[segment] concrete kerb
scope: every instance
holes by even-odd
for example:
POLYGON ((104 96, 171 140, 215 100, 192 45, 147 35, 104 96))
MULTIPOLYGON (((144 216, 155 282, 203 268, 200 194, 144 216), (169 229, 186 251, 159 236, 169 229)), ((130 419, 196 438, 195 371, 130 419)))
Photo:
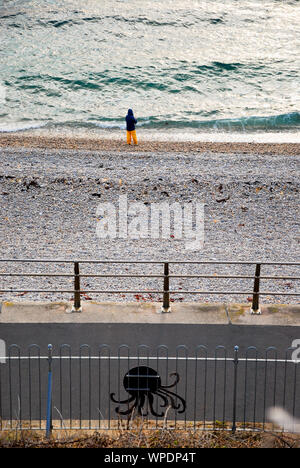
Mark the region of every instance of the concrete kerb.
POLYGON ((90 301, 82 302, 82 313, 72 313, 72 302, 51 302, 29 301, 16 302, 10 301, 3 301, 0 305, 0 323, 123 323, 200 324, 259 325, 285 325, 296 326, 300 325, 300 305, 268 304, 261 306, 262 315, 250 315, 250 304, 226 303, 199 303, 195 302, 179 303, 171 303, 171 313, 165 314, 159 313, 161 309, 161 303, 113 302, 100 302, 90 301))
POLYGON ((232 324, 243 325, 267 325, 300 326, 300 305, 296 304, 295 305, 289 304, 269 304, 261 305, 261 315, 252 315, 249 309, 249 305, 241 304, 230 304, 229 309, 229 315, 232 324))

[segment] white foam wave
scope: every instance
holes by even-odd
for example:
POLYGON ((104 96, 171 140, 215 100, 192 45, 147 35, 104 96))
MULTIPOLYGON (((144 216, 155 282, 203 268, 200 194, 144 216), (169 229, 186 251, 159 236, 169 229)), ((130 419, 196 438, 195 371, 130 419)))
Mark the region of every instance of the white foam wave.
POLYGON ((125 128, 125 124, 115 123, 107 123, 92 121, 87 122, 99 128, 104 129, 117 129, 124 130, 125 128))
POLYGON ((0 133, 9 133, 28 130, 41 128, 46 126, 48 124, 44 122, 36 123, 27 123, 27 124, 20 122, 19 123, 15 122, 9 122, 7 123, 3 122, 5 123, 0 123, 0 133))
MULTIPOLYGON (((112 122, 108 123, 93 121, 89 121, 88 123, 93 125, 99 128, 106 129, 116 129, 125 130, 126 128, 126 124, 121 124, 118 122, 112 122)), ((139 121, 136 126, 139 127, 146 125, 150 123, 150 120, 146 120, 144 121, 139 121)))

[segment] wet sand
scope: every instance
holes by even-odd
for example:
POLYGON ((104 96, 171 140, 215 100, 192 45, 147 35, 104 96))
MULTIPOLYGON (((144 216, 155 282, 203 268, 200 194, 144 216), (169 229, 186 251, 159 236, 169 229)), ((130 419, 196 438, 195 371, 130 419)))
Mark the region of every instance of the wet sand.
POLYGON ((140 141, 137 147, 126 144, 125 139, 106 139, 87 137, 78 137, 78 138, 59 136, 49 136, 17 134, 2 134, 0 137, 0 147, 16 147, 33 148, 56 149, 71 149, 101 151, 130 152, 134 151, 145 152, 177 152, 181 153, 196 152, 229 153, 270 155, 274 154, 279 155, 300 155, 300 143, 284 143, 280 144, 276 143, 272 144, 268 143, 250 143, 228 142, 224 143, 218 142, 184 142, 162 141, 140 141))

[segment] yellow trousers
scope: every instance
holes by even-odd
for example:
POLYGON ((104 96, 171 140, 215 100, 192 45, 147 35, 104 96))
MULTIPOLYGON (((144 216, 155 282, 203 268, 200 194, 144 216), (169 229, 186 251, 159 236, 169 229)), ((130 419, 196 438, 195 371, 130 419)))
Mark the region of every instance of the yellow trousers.
POLYGON ((137 139, 136 132, 135 130, 131 131, 127 131, 127 144, 131 145, 131 139, 133 139, 134 144, 137 145, 138 143, 137 139))

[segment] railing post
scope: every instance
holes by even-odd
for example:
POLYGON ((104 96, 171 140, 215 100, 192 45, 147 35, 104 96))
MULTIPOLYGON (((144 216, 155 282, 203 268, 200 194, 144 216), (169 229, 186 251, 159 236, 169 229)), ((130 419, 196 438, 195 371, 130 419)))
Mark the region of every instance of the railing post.
POLYGON ((260 280, 261 264, 256 264, 255 276, 254 281, 254 288, 253 293, 252 306, 250 312, 252 314, 261 314, 261 310, 259 306, 259 294, 260 280))
POLYGON ((171 311, 170 306, 170 301, 169 282, 169 263, 164 263, 164 286, 163 301, 163 305, 161 309, 161 313, 168 313, 171 311))
POLYGON ((239 347, 235 345, 234 350, 234 357, 233 361, 234 367, 234 373, 233 392, 233 407, 232 426, 232 433, 236 433, 236 420, 237 392, 237 386, 238 366, 238 355, 239 347))
POLYGON ((72 308, 72 312, 82 312, 81 302, 80 293, 80 279, 79 262, 74 262, 74 303, 72 308))
POLYGON ((53 348, 51 344, 48 344, 48 378, 47 399, 47 404, 46 425, 46 438, 50 438, 52 431, 53 426, 52 425, 52 354, 53 348))

